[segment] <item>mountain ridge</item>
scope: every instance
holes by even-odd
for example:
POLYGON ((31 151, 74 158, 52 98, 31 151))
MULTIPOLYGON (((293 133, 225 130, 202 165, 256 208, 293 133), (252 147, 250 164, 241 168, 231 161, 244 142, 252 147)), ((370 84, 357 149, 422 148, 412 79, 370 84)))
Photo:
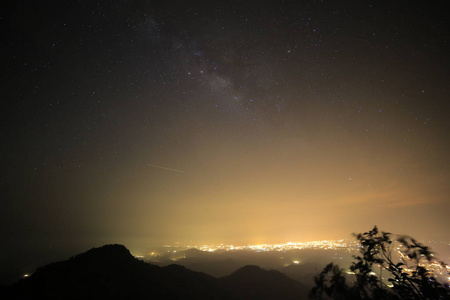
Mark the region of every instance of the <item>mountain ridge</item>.
POLYGON ((182 266, 174 264, 163 267, 150 264, 135 258, 125 246, 117 244, 112 244, 97 248, 93 248, 83 253, 75 255, 64 261, 55 262, 43 267, 38 268, 32 275, 0 290, 0 297, 6 299, 306 299, 307 290, 298 282, 277 271, 264 270, 256 266, 247 266, 237 270, 228 276, 217 278, 201 272, 196 272, 182 266))

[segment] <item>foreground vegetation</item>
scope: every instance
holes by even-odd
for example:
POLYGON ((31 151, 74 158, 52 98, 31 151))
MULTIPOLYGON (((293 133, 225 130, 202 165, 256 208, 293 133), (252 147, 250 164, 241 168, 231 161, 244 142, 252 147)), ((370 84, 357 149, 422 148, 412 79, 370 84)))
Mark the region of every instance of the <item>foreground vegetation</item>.
POLYGON ((445 299, 450 299, 450 290, 449 286, 438 281, 431 267, 435 270, 437 266, 448 275, 449 268, 444 262, 438 261, 428 247, 407 236, 397 236, 394 240, 392 233, 380 232, 376 226, 372 230, 355 235, 360 245, 360 255, 354 256, 355 260, 349 268, 352 277, 346 276, 344 270, 332 263, 328 264, 315 278, 315 286, 310 293, 310 298, 317 299, 379 299, 388 300, 407 299, 411 300, 422 299, 436 300, 445 299))

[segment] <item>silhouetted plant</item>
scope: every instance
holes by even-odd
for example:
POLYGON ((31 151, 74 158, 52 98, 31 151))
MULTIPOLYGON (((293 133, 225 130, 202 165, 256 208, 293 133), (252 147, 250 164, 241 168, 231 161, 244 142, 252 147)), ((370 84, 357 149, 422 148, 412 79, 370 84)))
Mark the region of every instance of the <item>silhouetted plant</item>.
POLYGON ((392 233, 379 232, 376 225, 371 231, 354 235, 360 245, 360 255, 353 256, 355 260, 350 267, 355 276, 353 284, 348 286, 344 271, 337 266, 331 263, 324 268, 321 273, 315 276, 315 286, 310 293, 310 298, 321 299, 325 296, 334 299, 408 299, 412 300, 421 299, 437 300, 444 299, 450 299, 450 289, 448 285, 440 283, 429 268, 430 265, 439 266, 448 273, 448 268, 445 263, 437 261, 428 247, 407 236, 399 236, 395 241, 391 239, 392 233))

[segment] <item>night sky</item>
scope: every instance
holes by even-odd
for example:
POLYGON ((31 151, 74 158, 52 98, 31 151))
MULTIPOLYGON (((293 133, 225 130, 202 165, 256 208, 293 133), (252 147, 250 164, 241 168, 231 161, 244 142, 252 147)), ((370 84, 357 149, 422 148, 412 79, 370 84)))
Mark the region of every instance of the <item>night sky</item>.
POLYGON ((100 1, 1 1, 2 41, 1 167, 0 252, 4 266, 14 256, 26 262, 87 249, 107 243, 121 243, 133 250, 168 243, 266 243, 344 238, 378 225, 382 230, 411 235, 421 240, 449 240, 450 219, 450 116, 450 45, 447 10, 438 4, 425 1, 100 1))

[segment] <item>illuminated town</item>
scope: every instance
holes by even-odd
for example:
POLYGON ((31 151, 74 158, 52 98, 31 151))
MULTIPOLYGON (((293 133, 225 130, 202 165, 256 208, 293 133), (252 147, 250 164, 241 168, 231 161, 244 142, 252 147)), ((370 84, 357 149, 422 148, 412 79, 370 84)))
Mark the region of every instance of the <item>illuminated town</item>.
POLYGON ((347 252, 351 252, 357 249, 357 245, 354 241, 340 240, 323 240, 321 241, 297 242, 292 242, 277 244, 266 244, 244 245, 219 244, 189 245, 183 245, 179 244, 171 245, 165 245, 148 253, 149 256, 155 256, 164 254, 164 253, 181 251, 189 249, 195 249, 206 252, 227 251, 243 251, 266 252, 271 252, 276 251, 280 252, 292 250, 314 249, 321 250, 343 250, 347 252))
MULTIPOLYGON (((265 252, 288 252, 304 250, 332 251, 336 252, 334 259, 343 259, 343 255, 348 259, 359 252, 361 246, 355 241, 342 239, 340 240, 329 240, 302 242, 291 242, 276 244, 259 244, 239 245, 223 244, 183 245, 178 243, 174 245, 166 245, 153 249, 144 256, 135 256, 141 259, 156 262, 158 258, 170 255, 170 260, 177 263, 182 263, 180 260, 187 258, 186 250, 193 249, 209 253, 236 253, 242 251, 246 251, 258 253, 265 252)), ((430 270, 435 276, 445 281, 450 282, 450 267, 436 262, 427 263, 426 261, 419 264, 430 270)), ((407 264, 408 258, 404 256, 401 250, 402 245, 397 245, 392 248, 397 257, 407 264)), ((299 259, 292 259, 289 264, 300 264, 303 262, 299 259)), ((413 271, 405 267, 404 271, 409 272, 413 271)), ((352 275, 353 273, 347 270, 347 274, 352 275)), ((446 243, 445 244, 448 248, 450 244, 446 243)))
MULTIPOLYGON (((353 240, 340 239, 342 240, 328 240, 299 242, 291 242, 276 244, 254 244, 243 245, 221 244, 186 245, 178 243, 174 245, 165 245, 161 247, 152 247, 152 251, 142 256, 137 257, 143 257, 147 256, 152 257, 158 256, 167 253, 174 253, 190 249, 195 249, 206 252, 229 251, 243 251, 266 252, 283 252, 293 250, 302 250, 306 249, 321 250, 334 250, 343 251, 354 254, 360 250, 360 244, 353 240)), ((394 248, 398 253, 399 255, 403 256, 400 250, 402 245, 398 245, 394 248)), ((446 246, 450 248, 450 244, 445 243, 446 246)))
POLYGON ((324 240, 322 241, 300 242, 290 242, 282 244, 269 244, 247 245, 243 246, 227 245, 222 244, 218 245, 187 246, 190 248, 194 248, 203 251, 214 252, 219 250, 232 251, 246 250, 259 252, 266 251, 283 251, 309 249, 337 250, 349 250, 357 244, 343 240, 324 240))

